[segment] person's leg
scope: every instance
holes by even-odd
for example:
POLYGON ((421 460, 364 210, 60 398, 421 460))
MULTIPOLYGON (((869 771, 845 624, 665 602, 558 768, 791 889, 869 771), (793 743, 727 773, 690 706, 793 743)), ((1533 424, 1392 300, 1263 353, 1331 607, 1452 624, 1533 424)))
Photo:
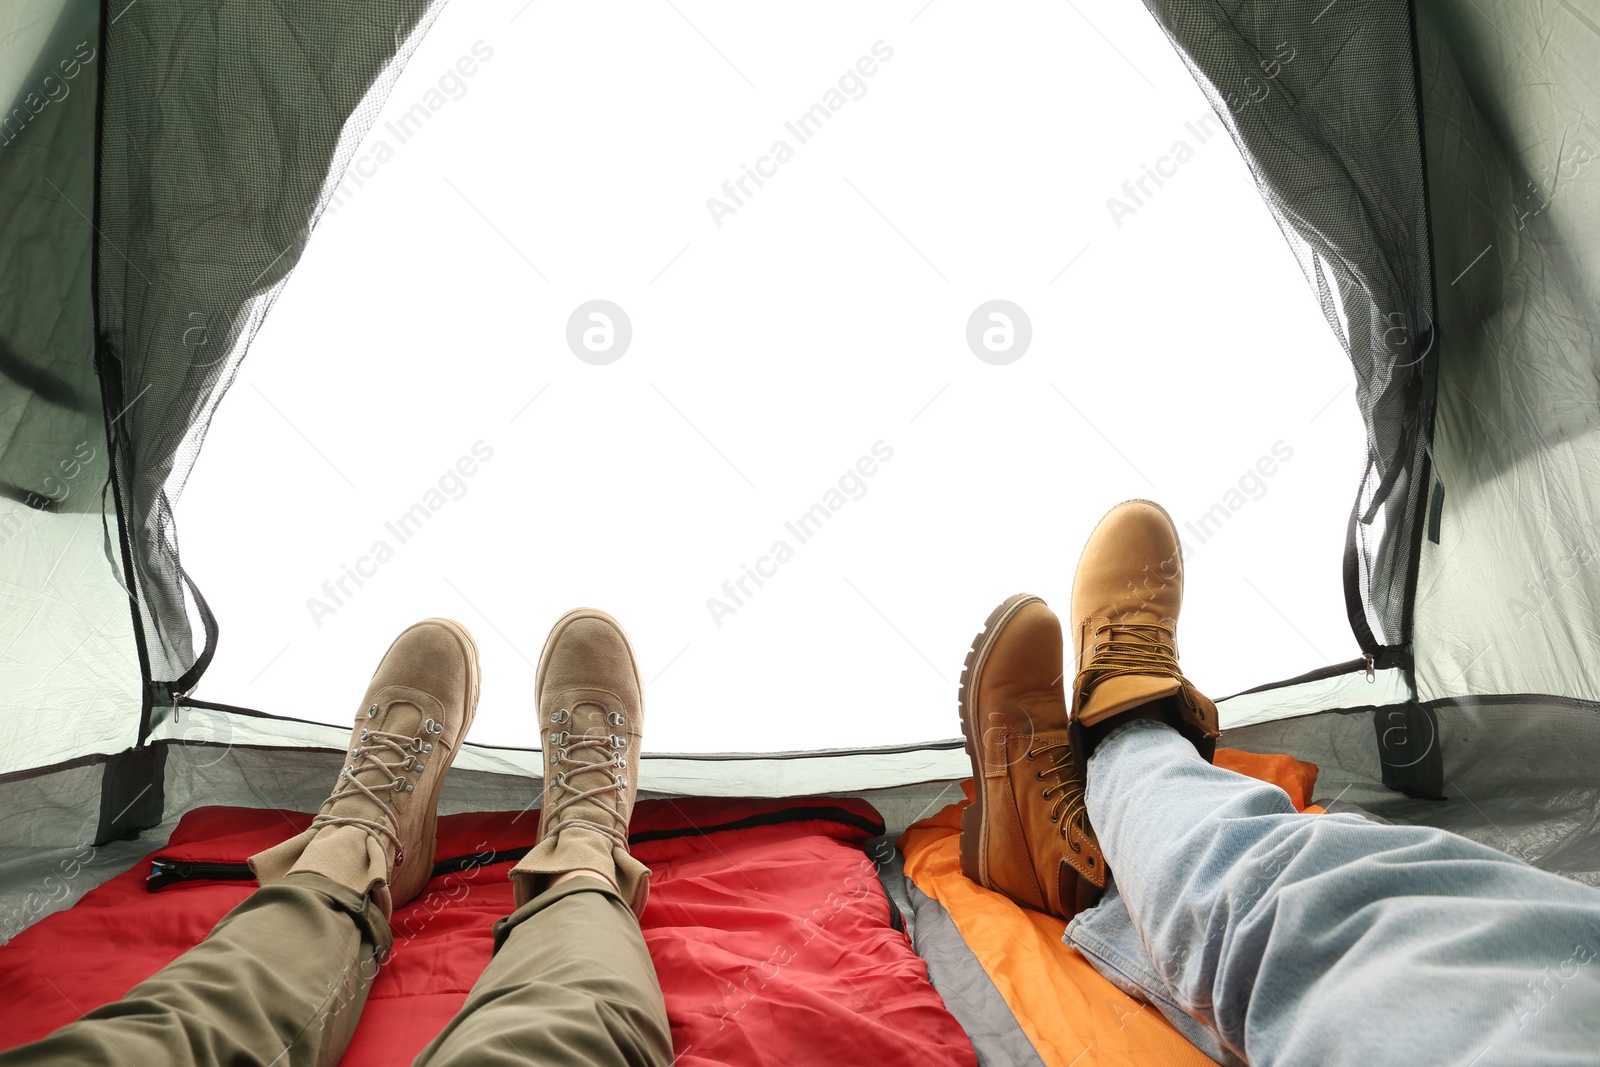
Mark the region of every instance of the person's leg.
POLYGON ((338 1061, 354 1031, 377 965, 392 945, 389 915, 420 892, 432 874, 438 791, 475 713, 480 679, 475 645, 463 627, 449 620, 431 619, 402 631, 380 662, 357 712, 348 755, 331 794, 307 830, 249 860, 262 887, 220 922, 206 939, 117 1002, 99 1008, 40 1042, 7 1052, 0 1063, 227 1064, 324 1064, 338 1061))
POLYGON ((0 1053, 0 1065, 145 1064, 203 1067, 219 1064, 335 1064, 349 1042, 380 959, 390 946, 389 923, 368 896, 314 874, 298 873, 262 887, 221 920, 204 941, 131 990, 122 1000, 99 1007, 40 1041, 0 1053))
MULTIPOLYGON (((1276 787, 1209 765, 1179 733, 1157 722, 1136 720, 1114 727, 1097 746, 1089 762, 1087 807, 1110 866, 1163 994, 1214 1028, 1226 1044, 1254 1065, 1313 1063, 1531 1064, 1593 1062, 1600 1026, 1600 892, 1439 829, 1381 824, 1352 815, 1300 815, 1276 787)), ((1068 939, 1097 950, 1091 912, 1069 926, 1068 939)))
POLYGON ((593 877, 579 877, 546 890, 495 925, 496 954, 472 990, 463 1009, 417 1061, 417 1065, 583 1065, 587 1067, 670 1064, 672 1057, 671 1038, 659 984, 638 923, 629 907, 608 883, 593 877))
POLYGON ((546 1067, 665 1067, 672 1062, 671 1035, 660 987, 636 918, 647 904, 649 871, 627 851, 627 831, 637 787, 629 769, 638 765, 643 712, 643 687, 627 637, 613 618, 594 609, 577 609, 556 622, 539 660, 535 693, 546 765, 539 841, 511 872, 517 909, 495 926, 496 955, 472 990, 461 1012, 415 1062, 428 1067, 537 1063, 546 1067))

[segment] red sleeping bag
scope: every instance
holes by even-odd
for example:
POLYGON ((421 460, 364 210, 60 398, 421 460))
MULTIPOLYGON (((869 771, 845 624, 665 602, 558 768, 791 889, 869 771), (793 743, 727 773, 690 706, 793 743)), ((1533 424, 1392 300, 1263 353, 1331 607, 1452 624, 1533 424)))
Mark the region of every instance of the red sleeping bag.
MULTIPOLYGON (((971 1044, 928 981, 861 845, 884 830, 872 805, 856 799, 811 798, 737 801, 693 799, 639 803, 630 828, 633 852, 655 872, 642 928, 664 990, 678 1065, 903 1064, 976 1065, 971 1044)), ((253 889, 244 860, 305 827, 309 814, 213 807, 186 814, 166 848, 0 947, 0 1048, 24 1044, 121 995, 198 941, 253 889)), ((392 916, 395 952, 380 971, 344 1065, 409 1063, 457 1011, 491 955, 491 923, 512 908, 509 868, 534 843, 538 811, 455 815, 439 819, 436 874, 422 895, 392 916)))

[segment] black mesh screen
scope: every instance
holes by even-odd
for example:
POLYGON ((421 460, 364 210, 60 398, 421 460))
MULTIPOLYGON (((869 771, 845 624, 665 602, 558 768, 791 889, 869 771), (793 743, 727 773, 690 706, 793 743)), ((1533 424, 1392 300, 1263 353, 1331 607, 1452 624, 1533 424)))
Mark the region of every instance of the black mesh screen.
POLYGON ((115 428, 116 473, 153 679, 188 689, 209 657, 193 634, 191 604, 211 628, 208 613, 183 571, 172 508, 202 444, 207 425, 281 285, 299 259, 313 223, 440 0, 328 0, 314 4, 217 4, 200 0, 164 0, 160 3, 112 4, 105 15, 98 225, 99 327, 108 404, 123 412, 115 428))
MULTIPOLYGON (((1428 486, 1426 446, 1434 393, 1433 290, 1410 7, 1402 0, 1321 0, 1263 3, 1233 0, 1145 0, 1229 129, 1355 368, 1355 396, 1368 429, 1368 465, 1358 489, 1346 576, 1352 626, 1365 649, 1405 644, 1417 515, 1428 486)), ((1248 322, 1250 292, 1242 285, 1236 315, 1248 322)), ((1285 379, 1292 384, 1295 352, 1285 352, 1285 379)))

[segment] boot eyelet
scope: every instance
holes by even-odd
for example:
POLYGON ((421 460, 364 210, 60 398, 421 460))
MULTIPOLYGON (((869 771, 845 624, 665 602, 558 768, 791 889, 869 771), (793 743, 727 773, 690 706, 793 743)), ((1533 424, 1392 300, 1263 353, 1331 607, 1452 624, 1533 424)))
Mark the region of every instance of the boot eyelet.
POLYGON ((562 707, 552 714, 550 721, 555 724, 562 724, 567 722, 570 714, 568 709, 562 707))
POLYGON ((370 728, 363 727, 359 734, 358 740, 361 742, 365 742, 370 740, 371 731, 370 728))
POLYGON ((628 788, 628 780, 626 776, 618 776, 616 779, 617 784, 624 790, 628 788))
POLYGON ((1050 818, 1050 822, 1053 824, 1059 823, 1059 817, 1053 814, 1050 818))
POLYGON ((558 746, 566 745, 568 735, 566 731, 555 731, 550 734, 549 741, 551 745, 558 746))
POLYGON ((613 748, 621 749, 627 747, 627 739, 619 735, 612 735, 610 739, 613 748))
POLYGON ((374 703, 368 707, 366 714, 368 718, 373 718, 377 716, 379 712, 379 705, 374 703))
POLYGON ((393 786, 397 792, 403 792, 407 791, 408 781, 402 776, 397 776, 394 780, 393 786))
POLYGON ((1045 776, 1043 771, 1035 773, 1036 780, 1043 781, 1045 776))
POLYGON ((556 749, 551 753, 552 762, 558 764, 566 761, 568 755, 566 749, 556 749))
POLYGON ((360 758, 363 750, 359 747, 355 747, 350 750, 349 757, 352 761, 360 758))
POLYGON ((1036 755, 1034 751, 1030 749, 1026 753, 1026 759, 1029 761, 1035 761, 1036 755))
POLYGON ((619 726, 623 725, 625 721, 623 717, 619 712, 612 711, 607 714, 607 721, 609 725, 615 726, 619 726))
POLYGON ((445 728, 443 724, 436 721, 430 720, 429 732, 436 736, 443 734, 445 728))
POLYGON ((1087 863, 1089 867, 1094 867, 1096 862, 1093 856, 1087 857, 1087 863))

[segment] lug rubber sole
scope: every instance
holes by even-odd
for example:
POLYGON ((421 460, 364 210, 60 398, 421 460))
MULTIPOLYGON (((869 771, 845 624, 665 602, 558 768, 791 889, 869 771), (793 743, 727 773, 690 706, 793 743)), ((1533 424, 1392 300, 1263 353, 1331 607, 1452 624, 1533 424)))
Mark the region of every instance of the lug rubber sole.
POLYGON ((963 812, 959 851, 961 867, 968 878, 984 886, 989 886, 987 867, 988 839, 984 803, 984 775, 979 753, 982 726, 977 720, 976 693, 988 655, 1005 624, 1023 607, 1032 602, 1043 602, 1042 598, 1032 594, 1016 594, 1008 598, 993 610, 976 636, 965 659, 960 679, 958 702, 963 735, 973 771, 974 800, 963 812))

